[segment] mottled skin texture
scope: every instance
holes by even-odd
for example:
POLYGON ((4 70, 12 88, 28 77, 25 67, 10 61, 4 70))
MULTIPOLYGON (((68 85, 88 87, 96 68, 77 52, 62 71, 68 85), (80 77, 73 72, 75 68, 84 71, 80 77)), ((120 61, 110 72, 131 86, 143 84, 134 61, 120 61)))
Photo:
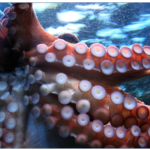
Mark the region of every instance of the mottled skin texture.
MULTIPOLYGON (((107 53, 101 58, 96 57, 90 53, 91 48, 87 48, 86 54, 79 54, 74 50, 78 39, 72 35, 63 35, 55 37, 46 32, 39 23, 31 4, 20 4, 16 3, 11 6, 11 10, 1 18, 0 33, 0 73, 12 72, 20 84, 26 78, 26 82, 20 88, 14 89, 15 83, 11 85, 12 80, 1 78, 1 81, 6 81, 9 87, 8 91, 14 91, 14 96, 12 93, 13 101, 17 102, 19 106, 17 113, 11 113, 5 108, 9 103, 0 100, 0 111, 4 111, 8 117, 11 115, 16 118, 17 122, 16 128, 8 129, 5 123, 1 123, 0 127, 4 130, 4 134, 0 137, 1 147, 5 148, 10 147, 23 148, 42 147, 40 148, 55 147, 79 147, 72 141, 75 139, 70 136, 64 139, 55 134, 58 127, 65 125, 70 132, 70 135, 75 137, 76 144, 80 144, 84 147, 127 147, 150 147, 149 142, 149 135, 148 131, 150 118, 149 112, 150 108, 135 98, 131 97, 128 93, 124 93, 119 87, 119 84, 124 81, 128 81, 150 75, 150 70, 142 67, 142 60, 145 58, 150 58, 144 51, 138 55, 132 47, 132 57, 128 58, 125 58, 120 51, 117 57, 112 57, 107 53), (64 90, 69 91, 72 95, 72 101, 68 105, 72 108, 74 112, 72 116, 69 120, 66 120, 62 117, 61 110, 66 106, 58 101, 60 92, 64 90), (109 60, 114 66, 117 60, 123 60, 126 64, 128 69, 125 73, 121 73, 115 69, 110 75, 107 75, 99 69, 100 64, 105 60, 109 60), (76 103, 81 99, 87 99, 90 103, 90 108, 87 113, 90 119, 89 123, 84 126, 81 126, 78 121, 78 115, 81 113, 76 110, 76 103), (93 87, 97 85, 101 86, 105 89, 106 93, 102 100, 97 100, 91 93, 91 89, 85 92, 83 92, 79 86, 80 80, 87 80, 91 83, 93 87), (126 108, 124 103, 116 104, 112 102, 111 94, 116 91, 122 94, 125 102, 125 97, 128 96, 136 103, 135 107, 131 109, 126 108), (55 121, 55 126, 53 130, 47 131, 44 120, 48 117, 43 114, 43 104, 50 104, 53 109, 52 116, 55 121), (116 128, 123 125, 126 130, 126 136, 122 139, 115 134, 110 138, 107 137, 104 132, 105 128, 110 125, 111 125, 116 133, 116 128), (73 56, 76 60, 76 65, 67 68, 62 61, 65 55, 73 56), (92 59, 95 63, 95 69, 91 70, 87 70, 83 67, 82 62, 85 58, 92 59), (103 126, 101 131, 97 133, 92 129, 92 122, 96 119, 100 120, 106 126, 103 126), (31 83, 28 77, 30 74, 35 76, 35 72, 39 69, 43 71, 42 80, 37 80, 31 83), (64 85, 59 85, 56 81, 56 76, 59 73, 65 73, 68 78, 64 85), (55 46, 56 42, 59 38, 66 40, 66 47, 62 50, 58 50, 55 46), (15 136, 14 140, 8 144, 5 139, 5 132, 8 132, 12 130, 15 136), (50 63, 44 60, 47 53, 52 53, 56 55, 57 61, 50 63), (141 69, 135 71, 131 66, 131 62, 129 61, 136 59, 141 65, 141 69), (36 119, 32 116, 31 111, 33 106, 37 106, 41 116, 36 119), (51 90, 47 95, 42 94, 45 92, 41 87, 51 83, 55 83, 51 90), (136 125, 140 127, 141 132, 136 138, 131 130, 132 125, 136 125), (46 53, 40 53, 37 49, 38 44, 44 44, 48 47, 46 53), (39 93, 40 99, 38 103, 34 104, 31 97, 35 92, 39 93), (23 99, 24 95, 29 96, 29 106, 24 106, 23 99), (17 66, 21 67, 23 73, 19 76, 14 70, 17 66), (16 18, 10 19, 11 12, 16 12, 16 18), (25 84, 30 84, 29 88, 25 90, 25 84), (29 69, 25 70, 25 65, 30 65, 29 69), (35 60, 36 65, 31 61, 31 57, 35 60), (15 28, 15 32, 12 32, 11 27, 15 28), (5 18, 9 18, 8 22, 5 18), (93 143, 97 140, 95 145, 93 143), (4 25, 5 20, 7 23, 4 25)), ((128 100, 127 103, 132 105, 132 101, 128 100)), ((105 69, 109 68, 109 64, 106 64, 105 69)), ((138 46, 137 50, 142 47, 138 46)), ((2 91, 1 95, 6 91, 2 91)), ((150 62, 145 62, 146 65, 150 62)))

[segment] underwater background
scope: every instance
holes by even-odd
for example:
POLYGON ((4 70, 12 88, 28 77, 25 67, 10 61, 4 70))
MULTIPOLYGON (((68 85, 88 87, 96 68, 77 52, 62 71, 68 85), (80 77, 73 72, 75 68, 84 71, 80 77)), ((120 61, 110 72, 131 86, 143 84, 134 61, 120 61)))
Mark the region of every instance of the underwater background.
MULTIPOLYGON (((33 6, 39 20, 44 29, 51 34, 57 36, 64 33, 71 33, 76 35, 81 42, 85 43, 89 46, 95 43, 99 43, 103 44, 106 48, 111 45, 117 46, 119 49, 123 46, 132 47, 132 44, 137 43, 141 45, 141 46, 150 45, 150 3, 77 3, 71 2, 73 3, 33 3, 33 6)), ((150 76, 144 77, 140 79, 121 83, 120 87, 126 92, 142 101, 146 104, 150 105, 150 76)), ((10 3, 0 3, 0 17, 4 16, 2 15, 5 8, 10 6, 10 3)))

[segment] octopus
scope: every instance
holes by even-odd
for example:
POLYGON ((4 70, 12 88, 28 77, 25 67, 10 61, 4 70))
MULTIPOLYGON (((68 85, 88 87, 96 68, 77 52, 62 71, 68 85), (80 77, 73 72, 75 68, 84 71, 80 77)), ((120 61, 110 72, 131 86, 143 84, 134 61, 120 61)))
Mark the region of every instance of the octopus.
MULTIPOLYGON (((1 19, 0 30, 0 148, 24 148, 39 147, 38 142, 42 141, 44 131, 50 130, 52 132, 57 128, 61 141, 68 142, 62 138, 75 139, 75 143, 81 147, 102 148, 143 148, 150 147, 150 106, 146 105, 138 99, 123 91, 119 86, 121 82, 133 80, 150 75, 150 47, 137 44, 133 44, 132 48, 123 47, 119 50, 116 46, 110 46, 106 48, 101 44, 96 43, 88 47, 84 43, 80 43, 77 37, 71 34, 64 34, 56 37, 46 32, 40 24, 32 7, 32 3, 13 3, 10 8, 4 9, 4 15, 1 19), (28 125, 32 123, 28 120, 32 120, 33 127, 28 125), (32 130, 37 132, 34 137, 32 130), (43 123, 44 127, 40 125, 43 123)), ((56 139, 57 135, 54 133, 50 140, 56 139)), ((44 139, 50 142, 49 139, 44 139)))

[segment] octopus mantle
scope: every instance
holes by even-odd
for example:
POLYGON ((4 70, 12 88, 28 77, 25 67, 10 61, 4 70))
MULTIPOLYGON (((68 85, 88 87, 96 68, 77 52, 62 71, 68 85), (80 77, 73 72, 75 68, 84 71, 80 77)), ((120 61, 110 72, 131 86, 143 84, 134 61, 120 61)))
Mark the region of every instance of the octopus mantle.
POLYGON ((135 98, 124 92, 119 88, 119 84, 124 81, 128 81, 150 75, 150 46, 143 47, 137 44, 133 44, 132 49, 123 46, 120 50, 114 46, 109 46, 107 49, 102 45, 98 43, 91 45, 89 49, 84 43, 79 43, 77 37, 70 34, 66 34, 56 37, 52 36, 42 28, 30 3, 14 3, 11 7, 4 10, 4 15, 1 19, 0 32, 0 106, 0 147, 4 148, 13 147, 17 148, 32 147, 39 147, 38 142, 42 141, 42 134, 46 129, 42 127, 38 128, 44 122, 44 126, 54 130, 58 127, 58 133, 63 138, 75 138, 75 142, 81 147, 92 147, 107 148, 150 147, 150 107, 135 98), (37 131, 37 137, 33 135, 31 129, 31 134, 26 133, 30 126, 29 120, 32 120, 33 125, 32 129, 37 131), (32 115, 29 115, 30 109, 32 115))

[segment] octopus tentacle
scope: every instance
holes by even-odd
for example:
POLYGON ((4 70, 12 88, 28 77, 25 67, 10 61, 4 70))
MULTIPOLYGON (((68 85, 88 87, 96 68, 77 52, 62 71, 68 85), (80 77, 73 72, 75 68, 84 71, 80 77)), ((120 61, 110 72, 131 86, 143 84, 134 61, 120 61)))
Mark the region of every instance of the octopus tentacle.
POLYGON ((57 38, 47 33, 42 27, 37 19, 31 3, 15 3, 17 4, 13 4, 11 8, 7 8, 11 10, 7 12, 8 19, 6 16, 6 12, 5 15, 2 21, 2 25, 6 26, 8 29, 8 36, 10 39, 13 45, 12 49, 20 50, 29 51, 29 49, 34 47, 36 45, 42 43, 44 43, 48 45, 51 45, 52 42, 57 39, 57 38), (13 15, 13 19, 12 17, 13 15), (42 35, 43 33, 43 37, 42 35), (28 42, 27 40, 28 38, 28 42), (4 22, 6 23, 3 23, 4 22))
MULTIPOLYGON (((4 74, 0 74, 1 79, 0 84, 0 107, 0 115, 2 116, 0 119, 1 126, 0 131, 0 147, 26 147, 28 142, 25 131, 24 131, 26 124, 24 119, 27 114, 25 108, 32 104, 32 116, 36 119, 43 117, 45 121, 45 125, 48 129, 52 129, 56 126, 59 127, 58 134, 64 138, 70 135, 74 137, 76 143, 83 146, 112 148, 113 147, 119 148, 138 147, 149 147, 150 127, 149 123, 150 117, 149 113, 150 107, 128 94, 122 91, 119 87, 120 82, 142 77, 150 74, 150 59, 149 46, 142 47, 138 44, 134 44, 131 49, 127 47, 123 47, 119 50, 116 46, 110 46, 106 49, 103 45, 96 43, 92 45, 88 48, 84 43, 71 43, 60 36, 60 39, 49 34, 42 28, 30 3, 16 3, 10 8, 5 9, 4 14, 2 18, 0 30, 2 33, 0 37, 1 41, 0 50, 6 47, 10 49, 10 54, 18 56, 11 70, 14 69, 13 73, 4 74), (21 57, 21 67, 15 68, 21 57), (4 42, 10 41, 8 45, 4 42), (23 134, 22 138, 19 137, 23 134)), ((6 61, 7 51, 4 55, 0 55, 6 61)), ((3 72, 8 72, 4 70, 3 72)))
POLYGON ((71 43, 78 43, 79 41, 78 37, 77 37, 74 35, 70 33, 65 33, 58 36, 59 39, 62 39, 71 43))

